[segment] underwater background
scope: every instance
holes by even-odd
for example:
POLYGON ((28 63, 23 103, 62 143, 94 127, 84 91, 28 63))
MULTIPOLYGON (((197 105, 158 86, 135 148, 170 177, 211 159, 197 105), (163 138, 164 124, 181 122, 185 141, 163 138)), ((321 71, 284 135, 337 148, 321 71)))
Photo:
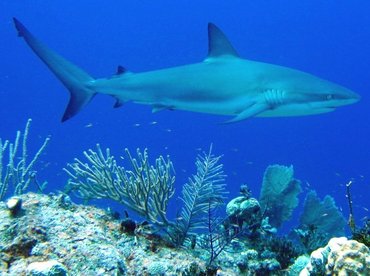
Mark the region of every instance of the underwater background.
MULTIPOLYGON (((23 130, 28 117, 33 119, 28 146, 31 153, 37 151, 46 137, 51 134, 51 141, 38 167, 38 180, 48 180, 47 192, 64 189, 68 176, 61 170, 76 157, 82 158, 82 152, 100 143, 102 148, 109 147, 115 156, 123 155, 126 147, 134 152, 137 147, 148 148, 153 159, 160 155, 170 155, 176 169, 176 188, 179 195, 183 185, 196 169, 194 162, 200 150, 207 151, 213 144, 213 153, 222 156, 230 198, 237 196, 241 184, 247 183, 254 196, 259 197, 264 169, 271 164, 294 165, 296 179, 302 180, 305 191, 301 195, 300 205, 308 189, 315 189, 321 199, 327 194, 332 195, 345 217, 349 216, 344 184, 353 178, 352 193, 356 222, 361 225, 361 219, 369 215, 370 173, 370 52, 370 3, 366 1, 210 1, 13 1, 2 0, 0 4, 0 138, 14 140, 16 130, 23 130), (98 94, 89 105, 75 117, 64 123, 60 122, 69 97, 68 92, 49 70, 18 37, 12 21, 13 16, 17 17, 41 40, 57 52, 97 78, 113 75, 120 64, 134 73, 198 62, 205 58, 207 51, 207 22, 213 22, 223 30, 243 58, 277 64, 301 70, 342 85, 360 94, 362 98, 359 103, 341 108, 331 113, 304 117, 280 118, 254 118, 234 124, 221 125, 228 117, 180 111, 164 111, 153 114, 149 106, 129 103, 118 109, 113 109, 114 99, 98 94)), ((120 212, 125 208, 110 202, 96 202, 101 207, 112 206, 120 212)), ((287 229, 298 224, 294 220, 286 223, 287 229)), ((169 217, 176 216, 176 205, 170 212, 169 217)), ((301 211, 298 207, 295 212, 296 218, 301 211)))

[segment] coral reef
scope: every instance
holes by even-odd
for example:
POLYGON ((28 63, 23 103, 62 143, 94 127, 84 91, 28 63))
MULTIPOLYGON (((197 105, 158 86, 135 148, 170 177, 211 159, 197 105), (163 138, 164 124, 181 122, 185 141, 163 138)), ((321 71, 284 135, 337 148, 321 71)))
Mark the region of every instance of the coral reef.
POLYGON ((276 235, 278 227, 291 218, 293 210, 298 204, 298 195, 301 191, 300 181, 293 178, 293 167, 274 165, 268 167, 265 172, 259 201, 253 197, 247 185, 241 185, 240 195, 227 203, 225 218, 224 209, 227 191, 223 165, 219 163, 220 156, 214 156, 211 151, 198 155, 196 161, 196 172, 183 187, 181 199, 184 205, 176 218, 167 218, 167 204, 175 194, 174 187, 175 179, 173 166, 170 158, 158 157, 151 165, 147 151, 137 150, 136 158, 126 149, 130 170, 119 165, 108 148, 104 153, 98 144, 97 149, 84 152, 87 163, 76 158, 65 170, 70 177, 66 189, 67 193, 72 192, 84 200, 105 198, 114 200, 140 215, 144 222, 130 219, 126 210, 124 219, 119 220, 119 214, 88 206, 74 204, 66 194, 48 195, 25 193, 33 183, 41 192, 44 186, 38 183, 33 167, 49 142, 48 137, 32 159, 28 160, 27 141, 31 120, 29 120, 23 134, 18 132, 14 143, 0 141, 0 275, 81 275, 82 270, 85 275, 292 275, 362 275, 369 275, 369 220, 365 221, 364 228, 357 228, 354 222, 349 186, 352 182, 347 183, 347 194, 350 210, 350 222, 353 238, 366 244, 344 238, 333 239, 325 246, 331 236, 344 234, 345 222, 332 197, 326 196, 322 202, 313 190, 307 194, 299 227, 288 235, 280 236, 276 235), (10 186, 14 187, 14 196, 2 202, 10 186), (6 150, 9 157, 4 161, 6 150), (23 152, 18 156, 18 148, 23 152))
POLYGON ((281 268, 279 263, 274 257, 274 255, 267 251, 260 254, 254 249, 251 249, 246 251, 241 254, 238 260, 238 266, 242 271, 247 268, 249 272, 253 275, 268 275, 272 273, 276 273, 281 268))
MULTIPOLYGON (((220 222, 219 218, 215 215, 215 210, 223 204, 226 193, 225 176, 223 172, 223 165, 219 164, 220 156, 213 156, 211 147, 208 154, 198 155, 196 162, 196 172, 183 187, 181 200, 183 204, 179 217, 174 221, 167 219, 167 204, 174 194, 174 186, 175 178, 172 174, 174 170, 170 158, 165 159, 161 156, 155 160, 155 165, 150 164, 146 148, 143 152, 137 149, 137 158, 132 157, 128 149, 125 150, 131 167, 131 171, 119 165, 107 148, 104 154, 99 145, 96 150, 85 151, 84 154, 89 163, 85 163, 76 158, 74 163, 68 165, 68 169, 64 169, 70 177, 66 189, 67 193, 72 191, 85 200, 105 198, 114 200, 133 210, 151 223, 158 227, 174 246, 179 247, 183 245, 185 241, 193 238, 199 229, 208 229, 209 248, 211 253, 210 264, 216 258, 223 249, 225 243, 219 238, 223 235, 218 234, 220 222)), ((129 225, 123 224, 124 228, 129 225)), ((123 223, 130 223, 129 220, 123 223)))
POLYGON ((306 255, 302 255, 298 257, 293 264, 289 267, 289 271, 288 275, 291 276, 295 276, 299 275, 299 273, 303 270, 310 260, 310 258, 306 255))

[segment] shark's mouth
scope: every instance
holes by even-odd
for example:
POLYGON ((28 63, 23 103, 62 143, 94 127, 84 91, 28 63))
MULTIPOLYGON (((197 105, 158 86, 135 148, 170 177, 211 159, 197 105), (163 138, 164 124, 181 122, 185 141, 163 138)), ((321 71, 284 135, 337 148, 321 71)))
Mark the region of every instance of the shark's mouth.
POLYGON ((336 110, 336 107, 324 107, 326 108, 321 108, 323 111, 323 113, 327 112, 331 112, 336 110))
POLYGON ((267 110, 257 115, 257 117, 281 117, 300 116, 304 116, 317 114, 328 113, 333 111, 337 108, 333 106, 312 106, 312 104, 290 104, 288 105, 283 105, 278 107, 278 108, 267 110))

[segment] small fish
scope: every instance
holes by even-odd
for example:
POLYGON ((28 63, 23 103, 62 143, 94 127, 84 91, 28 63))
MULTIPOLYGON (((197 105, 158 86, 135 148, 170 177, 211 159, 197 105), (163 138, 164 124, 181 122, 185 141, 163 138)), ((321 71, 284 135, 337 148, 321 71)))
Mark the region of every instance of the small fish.
POLYGON ((155 125, 159 122, 155 121, 153 121, 149 123, 151 125, 155 125))
POLYGON ((84 127, 87 128, 93 127, 93 124, 91 123, 86 124, 84 127))
POLYGON ((140 127, 141 125, 142 124, 136 123, 132 126, 136 127, 140 127))

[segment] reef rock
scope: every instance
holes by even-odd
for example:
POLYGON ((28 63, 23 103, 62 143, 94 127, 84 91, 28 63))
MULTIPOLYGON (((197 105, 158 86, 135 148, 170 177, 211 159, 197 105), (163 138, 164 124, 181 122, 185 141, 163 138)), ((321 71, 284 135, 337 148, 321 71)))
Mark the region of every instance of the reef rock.
POLYGON ((68 275, 67 270, 62 264, 54 260, 49 260, 51 261, 38 262, 34 262, 27 266, 27 275, 34 276, 64 276, 68 275))
POLYGON ((248 198, 243 196, 239 196, 239 197, 233 199, 227 204, 226 208, 226 212, 230 219, 233 221, 233 220, 241 222, 246 222, 248 225, 250 221, 254 219, 257 214, 259 214, 261 208, 259 202, 254 198, 248 198))
MULTIPOLYGON (((12 215, 5 202, 0 202, 0 276, 27 275, 48 276, 73 275, 201 275, 206 273, 209 254, 207 250, 197 248, 193 251, 176 249, 158 243, 149 236, 127 233, 122 231, 121 221, 116 218, 108 211, 91 206, 73 204, 67 195, 47 195, 30 193, 19 196, 22 203, 22 211, 16 216, 12 215)), ((239 271, 232 262, 217 270, 217 275, 239 275, 239 271)), ((223 254, 219 261, 225 259, 223 254)))

